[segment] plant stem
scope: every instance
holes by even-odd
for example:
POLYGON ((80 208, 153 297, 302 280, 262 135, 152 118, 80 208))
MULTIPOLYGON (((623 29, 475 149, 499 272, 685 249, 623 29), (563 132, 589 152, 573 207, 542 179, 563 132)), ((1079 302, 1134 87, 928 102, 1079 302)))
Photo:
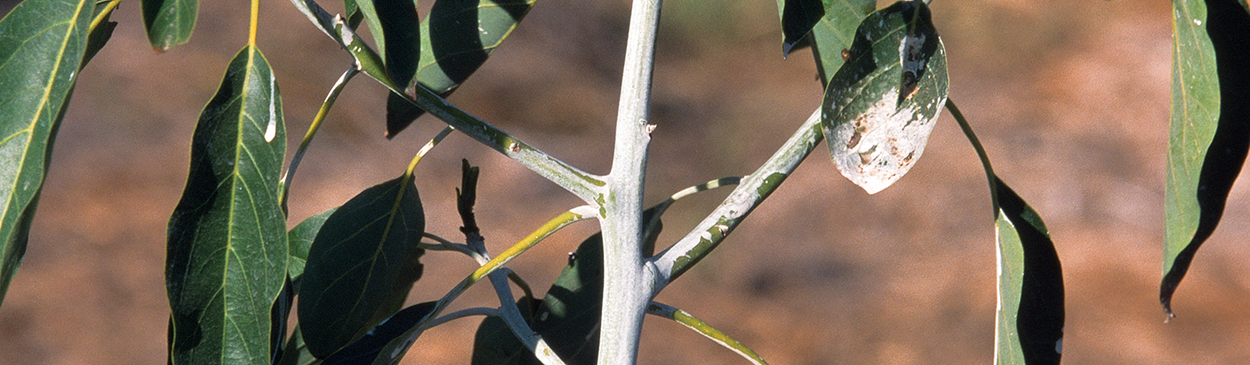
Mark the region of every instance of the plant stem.
POLYGON ((431 140, 425 145, 419 151, 410 162, 405 173, 407 176, 411 176, 416 166, 422 158, 448 135, 454 131, 454 127, 448 126, 441 131, 431 140))
POLYGON ((982 164, 987 176, 991 192, 992 207, 995 207, 995 219, 997 219, 999 205, 997 200, 998 196, 996 177, 987 154, 984 148, 961 112, 949 97, 946 102, 945 106, 951 113, 974 148, 982 164))
POLYGON ((105 7, 92 21, 89 27, 89 33, 94 31, 104 20, 110 16, 112 12, 116 9, 120 2, 120 0, 111 0, 105 7))
POLYGON ((742 179, 740 183, 718 207, 685 236, 671 247, 650 259, 656 271, 656 283, 652 295, 656 295, 666 286, 711 252, 748 214, 783 182, 817 145, 824 138, 821 129, 821 112, 818 108, 780 149, 753 173, 742 179))
POLYGON ((633 4, 626 50, 616 131, 614 156, 611 172, 607 178, 608 194, 601 200, 601 225, 604 241, 604 289, 598 364, 632 364, 636 362, 641 326, 654 284, 652 271, 644 269, 641 253, 643 242, 642 210, 647 151, 653 126, 647 123, 656 40, 661 4, 660 0, 635 0, 633 4))
POLYGON ((305 154, 311 142, 322 125, 330 110, 345 86, 359 71, 354 67, 349 67, 340 78, 336 81, 320 108, 317 114, 312 121, 309 128, 296 151, 281 181, 282 187, 282 194, 280 197, 280 201, 285 213, 286 209, 290 187, 293 177, 305 154))
POLYGON ((758 354, 738 341, 730 337, 726 334, 712 327, 701 319, 697 318, 682 310, 662 303, 652 302, 648 307, 648 314, 654 315, 669 319, 695 331, 745 358, 753 364, 762 365, 768 364, 758 354))
POLYGON ((256 36, 258 28, 259 19, 259 6, 260 0, 252 0, 251 2, 249 22, 249 32, 248 45, 254 48, 256 45, 256 36))

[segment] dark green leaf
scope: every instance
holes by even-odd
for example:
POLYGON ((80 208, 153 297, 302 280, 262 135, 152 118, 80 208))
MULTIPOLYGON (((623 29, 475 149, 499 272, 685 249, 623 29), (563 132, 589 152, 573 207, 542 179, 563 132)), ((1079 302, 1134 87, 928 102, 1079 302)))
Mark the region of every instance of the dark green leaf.
MULTIPOLYGON (((416 82, 414 78, 420 59, 421 38, 420 21, 417 15, 416 0, 356 0, 355 5, 372 30, 378 52, 383 58, 390 78, 396 85, 404 90, 405 96, 388 92, 387 111, 388 125, 392 124, 391 120, 394 116, 406 113, 415 107, 408 99, 413 98, 416 82)), ((388 130, 388 136, 393 136, 388 130)))
MULTIPOLYGON (((813 26, 823 18, 827 8, 826 3, 820 0, 777 0, 783 35, 783 55, 787 55, 799 45, 800 40, 804 39, 811 31, 813 26)), ((849 28, 848 33, 853 29, 849 28)))
POLYGON ((356 30, 360 24, 364 19, 363 15, 360 11, 359 7, 356 2, 356 0, 344 0, 344 6, 346 15, 345 17, 350 28, 356 30))
POLYGON ((282 358, 276 363, 279 365, 309 365, 319 363, 318 359, 309 353, 303 340, 298 324, 288 340, 282 353, 282 358))
MULTIPOLYGON (((599 337, 598 332, 602 302, 603 278, 603 254, 601 234, 595 234, 584 241, 570 259, 570 261, 548 291, 530 325, 556 352, 560 358, 571 364, 587 364, 596 362, 599 337)), ((539 364, 538 359, 502 323, 487 325, 488 318, 479 329, 479 334, 475 337, 473 365, 504 364, 539 364)), ((662 222, 656 220, 656 226, 647 230, 649 234, 643 248, 645 256, 650 256, 662 227, 662 222)), ((649 222, 656 211, 654 207, 643 214, 643 222, 649 222)))
POLYGON ((1164 277, 1161 284, 1160 301, 1171 318, 1171 298, 1190 265, 1199 246, 1211 236, 1221 218, 1228 195, 1245 161, 1250 144, 1250 65, 1250 14, 1236 0, 1208 0, 1205 5, 1195 0, 1174 0, 1174 52, 1172 94, 1172 117, 1169 146, 1166 197, 1166 240, 1164 254, 1164 277))
POLYGON ((808 40, 813 46, 812 50, 816 63, 819 77, 823 86, 827 86, 834 73, 844 64, 843 50, 850 50, 855 34, 856 28, 867 15, 876 9, 876 0, 823 0, 825 12, 820 21, 813 25, 808 40))
POLYGON ((337 364, 341 365, 364 364, 372 364, 378 357, 385 346, 415 326, 435 308, 436 302, 430 301, 417 304, 399 311, 370 331, 363 337, 324 360, 323 365, 337 364))
POLYGON ((359 338, 381 321, 399 310, 414 282, 421 276, 422 266, 417 259, 425 252, 419 246, 425 222, 421 203, 411 175, 405 175, 365 190, 347 202, 328 217, 310 248, 299 293, 300 303, 298 310, 301 330, 309 351, 314 355, 323 359, 359 338))
POLYGON ((198 10, 198 0, 141 0, 145 27, 150 44, 158 51, 163 51, 187 42, 191 35, 196 22, 198 10))
MULTIPOLYGON (((428 16, 421 24, 421 48, 420 67, 417 72, 417 81, 431 91, 445 97, 449 95, 485 62, 494 49, 500 45, 529 11, 537 0, 444 0, 435 2, 428 16)), ((388 103, 387 136, 392 137, 404 129, 425 112, 410 103, 404 105, 388 103)))
POLYGON ((857 30, 848 60, 832 78, 825 93, 822 109, 822 129, 833 161, 843 175, 872 194, 884 189, 903 176, 922 155, 924 147, 947 97, 948 78, 943 45, 931 22, 928 8, 920 0, 897 3, 866 18, 857 30))
POLYGON ((997 358, 999 364, 1060 364, 1064 319, 1064 290, 1061 264, 1041 217, 1010 188, 998 178, 994 177, 995 186, 990 189, 995 193, 999 263, 999 306, 997 324, 997 358))
POLYGON ((19 265, 26 249, 30 225, 46 173, 56 132, 68 103, 88 42, 88 30, 93 10, 92 1, 28 0, 17 5, 0 22, 0 202, 3 210, 0 214, 0 303, 19 265))
MULTIPOLYGON (((516 339, 515 335, 501 318, 492 316, 483 320, 476 331, 474 339, 474 349, 471 360, 471 365, 537 365, 541 363, 522 342, 516 339)), ((522 298, 517 303, 518 308, 523 314, 532 315, 535 308, 542 306, 542 301, 535 298, 522 298)), ((532 318, 526 320, 532 329, 534 324, 532 318)))
POLYGON ((291 279, 296 282, 295 292, 299 292, 298 283, 302 276, 307 259, 309 250, 316 236, 327 219, 338 208, 333 208, 326 211, 307 218, 288 232, 289 253, 288 274, 291 279))
MULTIPOLYGON (((91 30, 89 35, 87 47, 80 69, 84 68, 89 61, 100 51, 111 37, 118 23, 109 20, 113 11, 110 10, 108 14, 103 14, 104 17, 102 21, 96 28, 91 30)), ((101 2, 96 4, 93 14, 93 18, 100 16, 107 7, 108 2, 101 2)))
POLYGON ((242 49, 230 63, 218 92, 204 108, 193 136, 190 172, 183 195, 169 222, 166 273, 167 289, 172 311, 170 346, 172 363, 212 364, 221 363, 269 364, 271 352, 271 308, 284 285, 288 252, 285 217, 279 204, 281 170, 286 141, 279 90, 267 61, 258 49, 249 46, 242 49))
POLYGON ((420 32, 420 20, 418 16, 416 0, 360 0, 356 2, 360 12, 368 23, 372 32, 378 52, 383 59, 391 80, 399 87, 408 88, 415 74, 419 59, 421 43, 420 32))

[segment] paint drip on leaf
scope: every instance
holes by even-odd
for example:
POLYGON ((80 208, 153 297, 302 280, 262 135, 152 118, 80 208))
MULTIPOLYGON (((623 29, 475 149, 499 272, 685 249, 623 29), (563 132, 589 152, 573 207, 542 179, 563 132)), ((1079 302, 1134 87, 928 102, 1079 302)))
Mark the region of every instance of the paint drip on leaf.
POLYGON ((931 22, 928 8, 920 1, 907 1, 898 3, 869 15, 858 28, 846 62, 832 78, 826 90, 822 107, 822 129, 834 163, 845 177, 872 194, 885 189, 904 175, 920 157, 947 97, 948 79, 943 46, 931 22))

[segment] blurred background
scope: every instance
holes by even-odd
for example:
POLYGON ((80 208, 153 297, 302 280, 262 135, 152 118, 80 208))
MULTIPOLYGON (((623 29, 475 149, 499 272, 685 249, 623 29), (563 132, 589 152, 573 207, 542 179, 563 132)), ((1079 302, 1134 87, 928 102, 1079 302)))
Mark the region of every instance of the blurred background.
MULTIPOLYGON (((1250 193, 1242 183, 1234 187, 1223 225, 1201 250, 1174 303, 1178 317, 1166 325, 1157 297, 1161 268, 1164 181, 1170 93, 1170 7, 1165 1, 935 1, 932 13, 949 55, 952 94, 985 144, 999 174, 1045 218, 1064 266, 1067 307, 1064 359, 1071 364, 1221 364, 1250 362, 1250 254, 1241 243, 1250 233, 1250 193)), ((871 197, 844 179, 819 149, 713 254, 658 297, 709 322, 776 364, 990 364, 993 354, 995 295, 994 228, 985 177, 973 150, 949 114, 942 115, 922 160, 895 186, 871 197)), ((247 41, 247 0, 204 2, 192 42, 158 55, 146 43, 137 1, 125 1, 113 18, 121 23, 109 44, 84 71, 60 134, 24 263, 0 309, 0 362, 14 364, 156 364, 165 362, 168 310, 163 281, 165 226, 186 182, 191 134, 200 110, 216 90, 228 61, 247 41)), ((783 60, 775 1, 665 1, 656 71, 647 200, 651 205, 682 188, 716 178, 748 174, 771 154, 822 101, 810 50, 800 50, 783 60)), ((459 106, 558 157, 595 174, 608 172, 629 4, 626 0, 542 0, 487 64, 450 98, 459 106)), ((428 115, 389 142, 383 137, 385 90, 366 77, 356 77, 340 98, 293 182, 290 226, 401 173, 412 155, 444 125, 428 115)), ((499 252, 557 214, 580 204, 572 195, 464 136, 452 135, 417 168, 430 233, 458 238, 454 201, 462 157, 482 167, 477 215, 492 252, 499 252)), ((351 60, 284 0, 263 3, 259 44, 273 66, 282 90, 290 147, 297 145, 326 93, 351 60)), ((745 363, 733 353, 674 323, 652 317, 644 324, 641 364, 745 363)), ((544 292, 576 245, 598 228, 591 220, 571 226, 509 265, 538 290, 544 292)), ((427 332, 407 356, 406 364, 468 364, 477 318, 454 321, 427 332)), ((414 303, 438 298, 476 266, 455 253, 427 253, 425 275, 409 298, 414 303)), ((661 244, 677 239, 728 193, 713 190, 682 201, 667 214, 661 244)), ((498 305, 486 284, 456 301, 456 308, 498 305)), ((336 1, 322 1, 331 12, 343 12, 336 1)), ((3 0, 0 11, 17 3, 3 0)))

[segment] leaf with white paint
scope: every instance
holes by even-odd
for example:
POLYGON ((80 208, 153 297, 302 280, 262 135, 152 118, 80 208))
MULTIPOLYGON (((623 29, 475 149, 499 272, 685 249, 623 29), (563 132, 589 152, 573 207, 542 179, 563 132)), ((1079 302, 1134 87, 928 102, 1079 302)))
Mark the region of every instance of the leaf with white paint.
POLYGON ((281 170, 286 144, 280 93, 269 64, 259 49, 246 45, 230 62, 217 93, 203 109, 193 135, 189 174, 183 195, 169 221, 165 275, 171 312, 169 335, 170 364, 272 364, 271 329, 275 321, 273 305, 283 291, 287 271, 288 251, 285 216, 279 203, 281 170))
POLYGON ((943 45, 931 21, 929 9, 920 1, 899 2, 868 16, 858 27, 847 61, 832 77, 826 90, 822 107, 822 127, 833 161, 843 175, 872 194, 884 189, 902 177, 920 157, 947 96, 948 78, 943 45))

